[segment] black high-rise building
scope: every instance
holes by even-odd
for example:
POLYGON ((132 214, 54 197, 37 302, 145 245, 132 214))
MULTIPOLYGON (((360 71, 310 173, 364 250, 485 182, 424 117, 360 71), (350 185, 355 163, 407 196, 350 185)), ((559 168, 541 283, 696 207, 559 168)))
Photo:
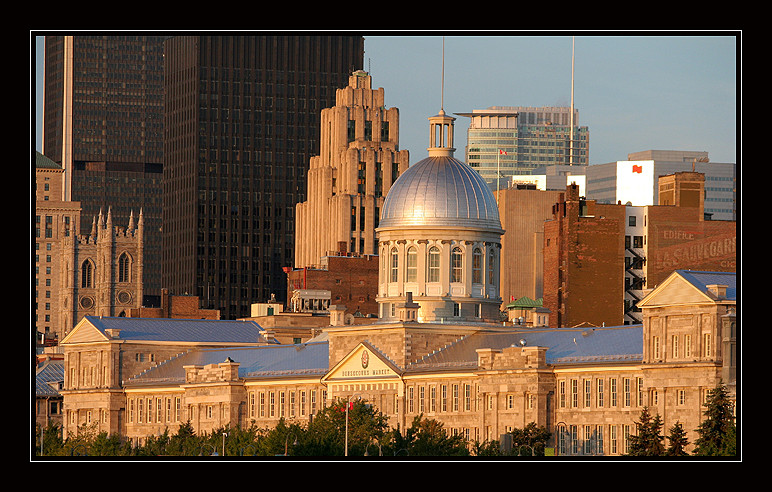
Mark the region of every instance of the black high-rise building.
POLYGON ((145 220, 143 284, 145 294, 159 296, 161 287, 161 242, 163 155, 163 46, 164 36, 109 35, 81 36, 45 36, 43 142, 43 154, 64 168, 63 200, 80 202, 82 207, 80 233, 89 234, 92 227, 92 218, 111 209, 113 216, 128 220, 132 211, 137 218, 141 209, 145 220))
POLYGON ((349 74, 363 67, 364 39, 360 36, 177 36, 165 41, 164 200, 162 282, 174 294, 197 294, 205 308, 219 309, 223 318, 231 319, 249 316, 251 303, 268 301, 273 295, 279 301, 286 301, 286 275, 282 269, 293 265, 295 204, 305 200, 305 183, 310 157, 319 153, 320 111, 335 104, 336 89, 346 87, 349 74))

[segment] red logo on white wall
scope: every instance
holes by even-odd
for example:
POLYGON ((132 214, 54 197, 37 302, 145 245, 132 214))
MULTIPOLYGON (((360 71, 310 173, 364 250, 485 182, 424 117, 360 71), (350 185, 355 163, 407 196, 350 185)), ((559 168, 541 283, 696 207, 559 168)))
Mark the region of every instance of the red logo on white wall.
POLYGON ((632 168, 632 172, 641 174, 642 172, 642 166, 638 165, 633 165, 632 168))

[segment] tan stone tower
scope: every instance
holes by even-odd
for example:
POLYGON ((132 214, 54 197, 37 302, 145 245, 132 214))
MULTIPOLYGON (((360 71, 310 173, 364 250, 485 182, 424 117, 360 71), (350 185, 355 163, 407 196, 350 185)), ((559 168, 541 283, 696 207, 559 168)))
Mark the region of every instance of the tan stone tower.
POLYGON ((132 213, 127 228, 113 226, 112 213, 109 209, 106 217, 100 212, 98 219, 93 220, 91 234, 72 235, 62 239, 60 300, 61 310, 60 340, 86 315, 107 316, 128 316, 129 310, 142 306, 143 287, 142 278, 144 249, 143 245, 144 219, 141 210, 137 224, 132 213))
POLYGON ((383 201, 390 187, 400 174, 409 168, 409 151, 398 151, 399 133, 399 113, 397 108, 385 109, 383 88, 372 89, 370 75, 363 71, 356 71, 349 78, 349 85, 336 93, 336 106, 321 111, 320 154, 311 158, 307 182, 307 201, 296 204, 295 249, 295 268, 318 265, 322 256, 343 250, 363 254, 379 254, 375 234, 383 201))

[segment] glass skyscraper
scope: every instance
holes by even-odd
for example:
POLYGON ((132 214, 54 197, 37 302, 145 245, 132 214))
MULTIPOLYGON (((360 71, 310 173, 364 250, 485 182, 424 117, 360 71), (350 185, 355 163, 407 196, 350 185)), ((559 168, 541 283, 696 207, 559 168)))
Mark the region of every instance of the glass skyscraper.
POLYGON ((587 127, 578 127, 578 110, 574 110, 574 124, 573 145, 571 145, 571 107, 501 107, 497 106, 481 110, 475 110, 471 113, 458 113, 471 119, 467 135, 466 162, 480 173, 493 189, 496 189, 496 177, 504 178, 515 175, 528 175, 535 169, 555 165, 575 165, 586 166, 589 162, 589 131, 587 127))

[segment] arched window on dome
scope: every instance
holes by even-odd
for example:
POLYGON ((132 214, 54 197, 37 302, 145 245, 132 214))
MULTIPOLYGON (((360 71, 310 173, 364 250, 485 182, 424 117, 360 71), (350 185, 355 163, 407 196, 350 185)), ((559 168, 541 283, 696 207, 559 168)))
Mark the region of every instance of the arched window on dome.
POLYGON ((440 282, 440 252, 438 248, 433 246, 428 250, 427 267, 427 282, 440 282))
POLYGON ((390 282, 396 283, 398 280, 398 251, 396 247, 391 249, 390 282))
POLYGON ((475 248, 473 252, 473 270, 472 268, 473 277, 472 282, 477 284, 482 283, 482 253, 479 248, 475 248))
POLYGON ((495 255, 494 251, 491 251, 489 256, 488 267, 488 278, 489 276, 488 283, 491 284, 495 284, 495 255))
POLYGON ((451 253, 451 275, 450 282, 462 282, 462 273, 463 257, 463 253, 460 247, 454 247, 451 253))
POLYGON ((85 259, 81 266, 81 288, 92 288, 93 286, 94 265, 89 259, 85 259))
POLYGON ((417 282, 417 250, 413 245, 407 249, 406 263, 405 278, 405 282, 417 282))

